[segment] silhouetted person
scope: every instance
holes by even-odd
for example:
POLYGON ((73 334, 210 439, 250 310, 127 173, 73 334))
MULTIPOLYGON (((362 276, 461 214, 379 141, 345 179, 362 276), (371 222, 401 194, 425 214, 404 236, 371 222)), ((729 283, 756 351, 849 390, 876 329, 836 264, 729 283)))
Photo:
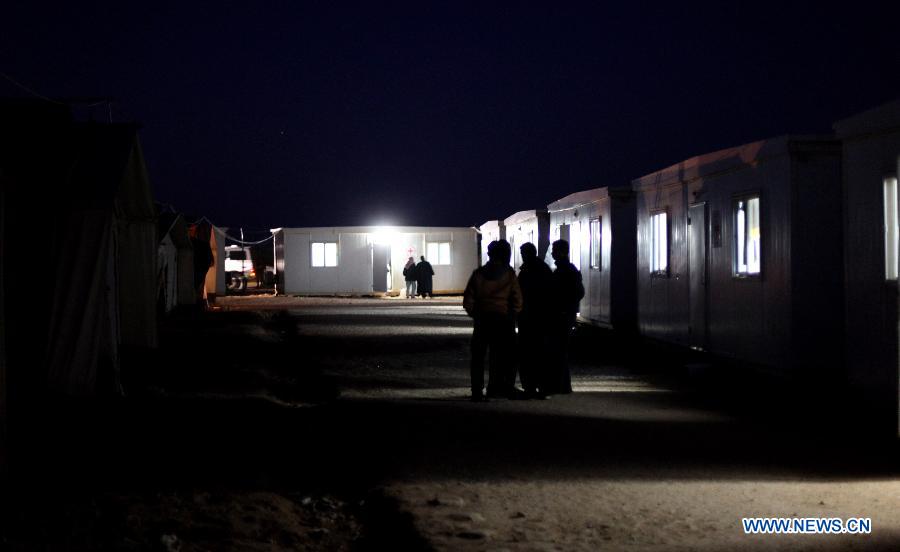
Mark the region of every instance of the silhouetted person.
POLYGON ((405 279, 406 287, 406 298, 415 298, 417 291, 417 267, 413 257, 410 256, 403 270, 403 275, 405 279))
POLYGON ((547 353, 552 272, 545 262, 537 257, 537 248, 529 241, 520 247, 522 262, 518 277, 523 300, 523 308, 518 317, 518 333, 521 382, 527 397, 545 398, 549 370, 547 353))
POLYGON ((488 396, 509 396, 513 391, 515 374, 512 368, 512 359, 515 336, 515 316, 522 310, 522 297, 515 271, 509 266, 511 251, 510 244, 503 239, 489 243, 488 249, 489 262, 473 272, 466 286, 463 303, 464 309, 474 320, 474 329, 471 344, 471 386, 472 400, 479 401, 484 400, 484 356, 489 353, 489 379, 487 391, 488 396))
POLYGON ((433 298, 433 275, 435 274, 431 264, 426 260, 424 256, 420 256, 421 261, 416 266, 417 290, 419 294, 424 298, 426 295, 433 298))
POLYGON ((550 372, 545 391, 550 394, 559 393, 571 393, 572 389, 568 363, 568 352, 570 337, 575 324, 580 302, 585 294, 580 271, 569 260, 569 243, 564 240, 557 240, 552 245, 551 255, 556 266, 551 278, 550 331, 550 372))

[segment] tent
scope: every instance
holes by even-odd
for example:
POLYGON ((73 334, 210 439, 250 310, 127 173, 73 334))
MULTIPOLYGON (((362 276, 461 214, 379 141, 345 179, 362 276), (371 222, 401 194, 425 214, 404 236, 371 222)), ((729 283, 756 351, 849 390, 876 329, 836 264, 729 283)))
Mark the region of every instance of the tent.
POLYGON ((80 396, 119 392, 119 359, 122 351, 152 347, 157 344, 155 303, 157 247, 155 210, 135 124, 75 124, 65 107, 38 102, 13 102, 0 105, 0 159, 6 216, 3 220, 5 319, 17 321, 6 325, 8 377, 17 401, 28 402, 28 395, 39 395, 47 391, 80 396))
POLYGON ((193 260, 194 254, 186 223, 182 214, 164 213, 159 216, 158 227, 159 234, 158 257, 158 301, 162 303, 165 312, 170 312, 180 305, 191 305, 196 303, 196 296, 193 281, 193 260))

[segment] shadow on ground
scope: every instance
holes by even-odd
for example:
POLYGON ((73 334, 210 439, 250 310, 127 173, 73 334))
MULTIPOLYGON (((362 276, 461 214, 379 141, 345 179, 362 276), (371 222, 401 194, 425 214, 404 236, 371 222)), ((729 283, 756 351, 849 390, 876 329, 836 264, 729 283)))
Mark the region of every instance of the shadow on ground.
MULTIPOLYGON (((842 479, 896 477, 899 465, 896 441, 838 408, 823 409, 835 396, 799 394, 791 384, 747 376, 690 378, 688 367, 698 359, 635 343, 612 333, 585 328, 576 335, 572 359, 575 375, 629 374, 668 392, 580 393, 547 401, 471 403, 461 396, 440 400, 342 400, 340 390, 355 386, 401 386, 411 367, 396 359, 404 358, 422 368, 422 384, 467 386, 467 335, 451 331, 409 336, 336 338, 320 328, 345 324, 345 315, 307 315, 272 311, 189 314, 169 320, 159 352, 129 358, 123 372, 125 398, 89 404, 51 402, 30 405, 26 423, 15 424, 12 486, 6 496, 5 543, 14 550, 62 544, 69 548, 159 548, 165 535, 175 535, 185 543, 254 542, 271 538, 275 548, 291 549, 301 542, 322 549, 376 549, 397 538, 413 549, 427 546, 393 502, 377 492, 379 485, 396 478, 539 479, 686 479, 770 480, 800 478, 842 479), (305 521, 304 530, 271 524, 274 517, 250 513, 233 520, 231 513, 257 501, 259 508, 305 521), (314 508, 327 498, 334 507, 324 513, 314 508), (167 504, 184 514, 162 511, 159 504, 167 504), (673 414, 684 410, 695 414, 684 419, 673 414), (233 508, 217 508, 215 500, 232 504, 233 508)), ((390 328, 422 322, 424 328, 465 328, 466 318, 441 319, 413 312, 353 319, 354 327, 390 328)))

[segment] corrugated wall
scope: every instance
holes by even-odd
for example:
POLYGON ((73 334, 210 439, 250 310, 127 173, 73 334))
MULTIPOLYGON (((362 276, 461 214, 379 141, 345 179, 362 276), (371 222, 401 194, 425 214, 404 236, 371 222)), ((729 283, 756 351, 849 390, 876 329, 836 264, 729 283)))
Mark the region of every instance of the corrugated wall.
POLYGON ((850 137, 844 140, 843 155, 845 221, 845 282, 847 373, 850 384, 878 403, 896 409, 898 400, 898 347, 898 289, 896 281, 886 281, 884 261, 883 180, 886 175, 897 172, 897 162, 900 151, 900 131, 870 135, 863 137, 850 137))
POLYGON ((792 331, 794 342, 792 365, 805 376, 834 381, 843 371, 844 289, 843 267, 844 251, 842 215, 841 148, 838 141, 794 144, 791 169, 795 186, 793 202, 791 292, 793 306, 792 331))
POLYGON ((622 191, 610 190, 610 213, 603 222, 602 238, 603 266, 608 267, 610 280, 609 318, 615 329, 631 333, 637 331, 637 261, 636 202, 634 194, 630 190, 622 191))
POLYGON ((721 220, 722 233, 721 244, 709 248, 708 325, 708 349, 713 352, 772 367, 782 371, 789 369, 791 334, 791 207, 793 194, 790 159, 782 155, 745 166, 740 169, 691 185, 690 196, 699 191, 707 201, 711 215, 721 220), (735 239, 734 211, 736 199, 757 193, 760 198, 760 212, 762 260, 760 276, 734 277, 735 239))
MULTIPOLYGON (((283 252, 275 255, 279 266, 279 282, 283 281, 283 294, 367 294, 373 292, 372 242, 374 234, 361 228, 312 228, 308 229, 284 229, 276 234, 276 248, 279 240, 279 235, 283 235, 283 252), (338 266, 311 268, 310 244, 317 241, 338 243, 338 266)), ((477 236, 473 229, 453 229, 435 228, 433 232, 399 232, 391 236, 391 281, 393 290, 401 290, 404 286, 402 269, 410 253, 418 261, 420 256, 426 254, 426 244, 430 242, 451 242, 451 265, 434 265, 434 289, 436 293, 461 292, 473 270, 478 266, 477 236)))
POLYGON ((806 324, 815 324, 812 334, 834 337, 836 314, 822 314, 812 296, 829 290, 830 296, 819 297, 820 305, 838 305, 840 290, 831 279, 823 279, 813 271, 803 272, 797 281, 791 269, 796 262, 817 263, 818 270, 836 272, 840 270, 840 253, 833 234, 837 187, 837 166, 832 142, 831 149, 820 155, 810 151, 778 154, 743 164, 737 163, 732 169, 686 181, 673 177, 654 185, 652 177, 643 179, 637 184, 638 240, 638 315, 640 330, 645 335, 685 346, 693 344, 691 337, 687 209, 691 204, 707 204, 707 230, 711 238, 707 249, 709 277, 706 289, 707 337, 705 348, 715 353, 770 367, 783 372, 788 371, 809 353, 805 343, 793 341, 795 304, 817 314, 803 319, 806 324), (734 206, 738 198, 759 194, 760 200, 762 263, 760 276, 738 277, 734 276, 734 206), (659 210, 667 211, 669 226, 669 266, 667 275, 650 275, 650 215, 659 210), (821 243, 807 234, 822 225, 832 225, 820 238, 830 241, 839 252, 822 256, 821 243), (794 295, 792 291, 807 286, 815 293, 794 295), (794 224, 804 224, 804 234, 794 237, 794 224), (803 219, 793 221, 797 207, 803 210, 803 219), (821 194, 814 199, 808 197, 798 200, 804 194, 821 194), (797 246, 801 256, 793 258, 797 246))
POLYGON ((686 274, 687 260, 685 186, 682 182, 668 185, 658 184, 639 190, 636 199, 637 203, 638 285, 638 320, 641 333, 647 336, 675 343, 687 345, 689 317, 686 274), (669 268, 667 276, 650 275, 650 213, 665 210, 667 214, 669 229, 669 268))
MULTIPOLYGON (((570 225, 570 257, 573 263, 580 267, 585 293, 580 305, 580 316, 583 320, 600 325, 615 325, 616 320, 613 314, 613 298, 628 302, 633 310, 634 300, 634 253, 625 251, 634 241, 634 220, 623 217, 622 222, 630 226, 627 230, 614 222, 611 202, 616 201, 607 196, 572 208, 550 212, 551 244, 560 225, 570 225), (601 263, 599 268, 591 268, 591 245, 590 222, 598 219, 601 224, 601 263), (615 248, 620 247, 614 233, 614 228, 622 234, 624 256, 620 260, 615 248), (612 287, 614 282, 624 282, 622 289, 612 287), (577 237, 573 235, 577 224, 577 237)), ((548 263, 554 268, 547 252, 548 263)))

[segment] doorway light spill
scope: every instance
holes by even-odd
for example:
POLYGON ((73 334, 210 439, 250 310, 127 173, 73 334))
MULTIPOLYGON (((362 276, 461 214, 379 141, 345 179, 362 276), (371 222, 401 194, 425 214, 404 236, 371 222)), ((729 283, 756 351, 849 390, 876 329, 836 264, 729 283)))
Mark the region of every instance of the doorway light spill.
POLYGON ((392 245, 397 239, 399 235, 396 229, 388 226, 377 226, 375 231, 369 235, 372 243, 379 245, 392 245))

